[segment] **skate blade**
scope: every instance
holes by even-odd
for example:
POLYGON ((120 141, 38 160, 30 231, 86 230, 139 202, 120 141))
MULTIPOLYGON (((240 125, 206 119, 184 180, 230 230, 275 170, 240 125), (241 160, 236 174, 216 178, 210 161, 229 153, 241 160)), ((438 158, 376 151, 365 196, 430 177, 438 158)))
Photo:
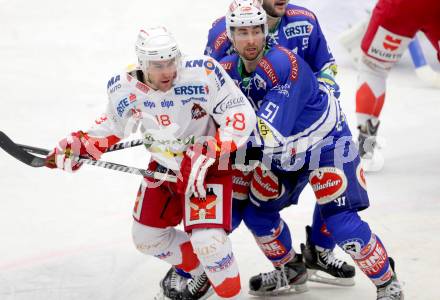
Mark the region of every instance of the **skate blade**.
POLYGON ((312 270, 308 269, 308 281, 338 286, 354 286, 355 284, 354 278, 340 278, 334 277, 324 272, 316 270, 312 270))
MULTIPOLYGON (((156 296, 154 296, 153 300, 172 300, 172 299, 164 295, 162 291, 156 294, 156 296)), ((197 300, 203 300, 207 299, 213 295, 214 293, 214 291, 212 287, 210 287, 210 288, 206 294, 197 300)))
POLYGON ((292 285, 281 287, 275 290, 271 291, 253 291, 249 290, 248 294, 255 296, 280 296, 290 294, 298 294, 303 293, 308 291, 308 287, 306 282, 302 284, 292 285))

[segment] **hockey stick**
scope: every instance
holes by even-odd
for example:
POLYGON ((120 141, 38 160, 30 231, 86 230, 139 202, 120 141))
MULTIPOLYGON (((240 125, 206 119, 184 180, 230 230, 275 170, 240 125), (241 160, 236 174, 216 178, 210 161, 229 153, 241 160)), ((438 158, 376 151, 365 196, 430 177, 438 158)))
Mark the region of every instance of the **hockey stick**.
MULTIPOLYGON (((0 147, 9 154, 18 160, 32 167, 44 167, 46 162, 45 158, 33 155, 24 149, 29 149, 34 152, 40 152, 37 154, 47 155, 50 150, 30 146, 22 145, 23 148, 16 144, 4 133, 0 130, 0 147)), ((91 159, 83 157, 79 157, 78 162, 113 170, 142 176, 170 182, 177 182, 176 176, 144 169, 137 168, 115 163, 104 161, 91 159)))
MULTIPOLYGON (((118 143, 108 148, 105 152, 105 153, 120 150, 126 149, 142 145, 144 144, 144 140, 140 139, 135 139, 137 140, 127 141, 129 142, 118 143)), ((43 155, 48 155, 49 151, 46 149, 20 144, 15 144, 24 150, 31 153, 43 155)))

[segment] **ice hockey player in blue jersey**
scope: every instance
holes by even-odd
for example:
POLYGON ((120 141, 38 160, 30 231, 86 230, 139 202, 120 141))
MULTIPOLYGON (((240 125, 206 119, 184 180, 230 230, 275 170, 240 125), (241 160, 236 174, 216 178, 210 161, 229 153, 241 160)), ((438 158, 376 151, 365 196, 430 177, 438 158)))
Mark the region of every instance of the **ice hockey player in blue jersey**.
MULTIPOLYGON (((339 87, 336 83, 334 78, 337 72, 337 67, 324 35, 321 29, 317 18, 314 13, 306 8, 292 4, 289 4, 287 0, 260 0, 267 14, 269 31, 267 41, 268 48, 278 44, 291 50, 304 59, 309 65, 320 81, 330 86, 335 92, 338 97, 339 94, 339 87)), ((235 52, 234 48, 226 33, 226 24, 225 17, 221 17, 213 22, 212 27, 209 31, 207 44, 205 50, 205 55, 209 55, 219 61, 224 57, 235 52)))
MULTIPOLYGON (((314 13, 303 7, 291 4, 284 0, 263 0, 262 4, 268 19, 268 30, 267 47, 280 46, 291 50, 306 61, 321 83, 327 85, 338 98, 339 96, 339 88, 335 81, 336 65, 318 21, 314 13)), ((353 267, 346 264, 335 258, 332 252, 336 245, 333 239, 329 234, 316 206, 313 216, 312 226, 307 226, 307 242, 304 247, 312 254, 306 256, 306 262, 310 272, 309 280, 339 285, 353 285, 355 272, 353 267), (321 276, 319 271, 325 272, 332 277, 321 276)), ((204 53, 218 60, 236 52, 227 34, 226 25, 226 18, 222 17, 216 20, 209 32, 207 45, 204 53)), ((244 205, 235 200, 233 205, 237 206, 244 205)), ((245 179, 235 180, 244 183, 245 179)))
POLYGON ((257 295, 270 295, 292 291, 303 292, 306 279, 301 256, 294 251, 289 229, 280 216, 280 211, 296 202, 304 187, 309 183, 314 191, 318 207, 318 212, 335 242, 352 257, 361 270, 377 286, 377 299, 386 300, 404 299, 402 289, 394 271, 394 264, 378 236, 372 232, 368 224, 359 217, 358 212, 369 206, 366 184, 358 153, 338 101, 325 85, 318 82, 312 70, 305 61, 284 47, 278 45, 266 49, 265 43, 268 32, 266 14, 257 1, 245 0, 235 0, 231 6, 226 18, 227 34, 237 53, 222 59, 220 63, 257 109, 259 135, 255 136, 252 149, 257 151, 256 157, 259 162, 254 171, 250 186, 250 199, 245 207, 243 215, 244 222, 254 235, 259 246, 276 267, 275 271, 254 276, 250 280, 250 293, 257 295))

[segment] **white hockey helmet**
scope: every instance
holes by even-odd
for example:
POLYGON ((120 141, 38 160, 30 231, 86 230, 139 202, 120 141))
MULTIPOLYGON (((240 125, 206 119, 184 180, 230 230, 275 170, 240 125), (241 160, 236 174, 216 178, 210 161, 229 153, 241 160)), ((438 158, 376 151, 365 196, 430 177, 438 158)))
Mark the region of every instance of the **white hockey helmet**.
POLYGON ((231 28, 236 27, 242 27, 263 25, 263 30, 266 37, 268 35, 267 14, 263 8, 260 0, 234 0, 230 5, 228 11, 226 15, 226 26, 227 34, 228 38, 232 41, 232 32, 231 28))
POLYGON ((143 30, 140 30, 135 46, 136 54, 138 58, 139 67, 143 70, 147 69, 150 61, 158 61, 167 60, 175 58, 179 61, 181 54, 176 41, 172 35, 165 27, 160 26, 158 27, 154 27, 143 30))

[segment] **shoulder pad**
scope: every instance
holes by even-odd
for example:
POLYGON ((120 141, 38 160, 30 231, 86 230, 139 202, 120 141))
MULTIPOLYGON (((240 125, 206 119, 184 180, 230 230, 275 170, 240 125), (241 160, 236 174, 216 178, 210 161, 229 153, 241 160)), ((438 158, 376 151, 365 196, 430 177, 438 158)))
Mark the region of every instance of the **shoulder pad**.
POLYGON ((107 83, 107 90, 109 94, 114 93, 114 92, 122 87, 122 83, 121 78, 123 78, 125 77, 121 74, 117 74, 109 79, 107 83))
POLYGON ((234 64, 236 64, 238 60, 238 54, 234 54, 226 56, 219 61, 220 65, 228 72, 233 68, 234 64))
POLYGON ((113 76, 108 80, 107 85, 107 92, 110 98, 116 98, 120 97, 120 95, 124 94, 128 91, 129 87, 129 82, 133 77, 130 73, 124 72, 125 73, 120 73, 113 76))
POLYGON ((298 76, 298 65, 296 57, 294 53, 286 48, 277 45, 270 50, 260 61, 259 66, 270 81, 272 86, 280 84, 284 84, 286 80, 296 80, 298 76))
POLYGON ((297 79, 298 75, 298 67, 297 56, 290 50, 286 48, 279 45, 276 46, 276 48, 286 55, 287 58, 290 65, 290 70, 289 79, 293 81, 294 81, 297 79))
POLYGON ((218 24, 222 23, 224 24, 225 22, 225 18, 226 20, 225 16, 224 16, 217 18, 212 24, 212 28, 216 27, 217 25, 218 24))

